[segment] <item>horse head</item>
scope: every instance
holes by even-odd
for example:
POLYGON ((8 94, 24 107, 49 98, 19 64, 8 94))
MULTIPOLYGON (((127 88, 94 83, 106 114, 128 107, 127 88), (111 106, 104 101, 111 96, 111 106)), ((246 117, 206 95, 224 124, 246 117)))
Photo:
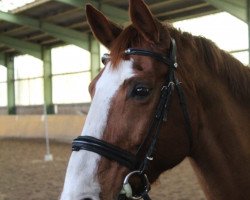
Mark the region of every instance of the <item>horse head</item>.
MULTIPOLYGON (((149 189, 147 181, 154 182, 162 172, 175 166, 191 153, 190 136, 186 133, 185 122, 179 102, 178 92, 172 91, 172 84, 180 84, 183 78, 175 68, 179 58, 178 41, 176 46, 175 42, 171 36, 172 27, 168 24, 164 25, 155 18, 142 0, 130 0, 129 9, 131 24, 124 29, 109 20, 100 12, 90 5, 86 6, 87 19, 93 33, 98 40, 110 50, 110 54, 103 57, 104 68, 90 84, 89 90, 93 100, 80 138, 76 139, 74 145, 75 149, 72 153, 68 166, 61 200, 110 200, 118 199, 122 190, 127 198, 140 198, 143 192, 149 189), (167 88, 172 92, 168 104, 163 100, 163 105, 159 105, 163 96, 162 91, 167 88), (132 171, 136 173, 129 181, 128 189, 123 188, 124 177, 132 171), (147 155, 153 141, 155 144, 149 155, 147 155), (169 74, 170 69, 177 72, 173 76, 169 74), (160 119, 156 119, 157 111, 161 113, 160 119), (166 77, 169 79, 166 86, 166 77), (148 162, 144 166, 142 162, 148 162)), ((193 99, 192 92, 188 92, 187 103, 193 99)))

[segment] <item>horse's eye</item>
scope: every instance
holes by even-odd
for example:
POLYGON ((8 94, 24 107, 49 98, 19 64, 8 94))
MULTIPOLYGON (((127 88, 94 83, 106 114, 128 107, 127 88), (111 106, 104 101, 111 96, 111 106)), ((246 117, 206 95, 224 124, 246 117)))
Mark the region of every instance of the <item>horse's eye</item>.
POLYGON ((131 96, 139 99, 143 99, 147 97, 150 93, 151 90, 147 87, 146 86, 138 85, 137 87, 136 85, 132 91, 131 96))

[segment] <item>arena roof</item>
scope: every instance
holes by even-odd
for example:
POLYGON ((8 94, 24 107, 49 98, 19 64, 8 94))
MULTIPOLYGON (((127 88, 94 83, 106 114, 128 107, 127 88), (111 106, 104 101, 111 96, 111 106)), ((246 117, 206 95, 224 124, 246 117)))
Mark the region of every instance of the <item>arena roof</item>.
MULTIPOLYGON (((85 42, 89 36, 90 30, 87 23, 84 9, 85 3, 90 3, 107 15, 112 20, 120 24, 125 24, 129 21, 128 14, 128 0, 104 0, 100 1, 94 0, 38 0, 34 1, 30 3, 7 12, 0 11, 0 53, 17 54, 25 49, 33 52, 34 56, 42 47, 51 47, 64 44, 74 44, 86 49, 88 44, 85 42)), ((219 10, 204 0, 145 0, 151 10, 157 17, 160 21, 174 21, 191 18, 218 12, 219 10)))

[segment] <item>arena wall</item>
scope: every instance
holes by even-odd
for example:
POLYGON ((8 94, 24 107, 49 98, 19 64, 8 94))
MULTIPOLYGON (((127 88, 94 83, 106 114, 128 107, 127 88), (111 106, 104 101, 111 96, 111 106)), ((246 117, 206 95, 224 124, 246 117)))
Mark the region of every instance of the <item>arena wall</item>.
MULTIPOLYGON (((0 115, 0 137, 6 137, 11 138, 9 137, 22 138, 45 138, 45 119, 43 115, 0 115)), ((70 141, 81 133, 84 122, 87 115, 48 115, 47 119, 48 123, 48 128, 49 138, 64 141, 70 141)))

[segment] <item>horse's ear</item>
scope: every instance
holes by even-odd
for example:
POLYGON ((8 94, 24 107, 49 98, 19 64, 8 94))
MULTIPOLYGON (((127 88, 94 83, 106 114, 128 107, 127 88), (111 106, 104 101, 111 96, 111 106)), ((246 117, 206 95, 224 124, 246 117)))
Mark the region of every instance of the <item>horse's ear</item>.
POLYGON ((160 22, 154 17, 153 16, 151 12, 143 0, 130 0, 130 17, 134 27, 141 33, 146 40, 152 43, 158 43, 160 39, 160 30, 159 30, 161 26, 160 22))
POLYGON ((109 49, 113 40, 121 33, 122 29, 117 25, 109 20, 99 11, 89 4, 87 4, 86 7, 86 12, 87 20, 91 28, 92 32, 99 41, 105 46, 109 49))

